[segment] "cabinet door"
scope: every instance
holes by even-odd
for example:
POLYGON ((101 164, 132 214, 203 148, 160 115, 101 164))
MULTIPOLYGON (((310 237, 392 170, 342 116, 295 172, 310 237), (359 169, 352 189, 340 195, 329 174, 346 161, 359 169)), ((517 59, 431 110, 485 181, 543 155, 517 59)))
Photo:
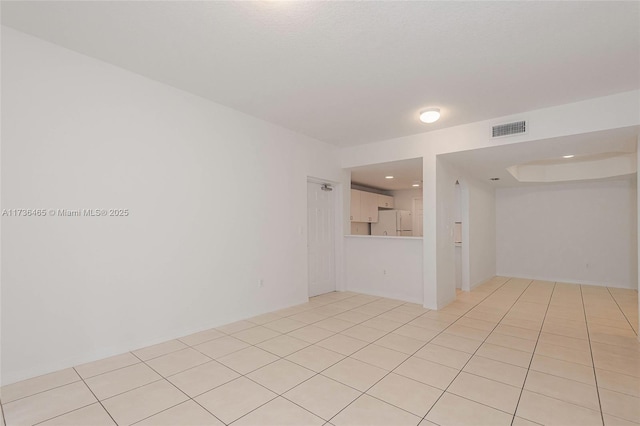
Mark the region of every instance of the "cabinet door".
POLYGON ((393 208, 394 206, 394 198, 390 196, 382 195, 378 194, 377 199, 378 207, 383 208, 393 208))
POLYGON ((351 225, 351 234, 354 235, 369 235, 369 225, 368 223, 360 222, 352 222, 351 225))
POLYGON ((350 220, 353 222, 361 222, 361 191, 351 189, 351 194, 350 209, 350 220))
POLYGON ((371 193, 367 192, 361 192, 361 213, 363 221, 366 222, 373 223, 378 222, 378 194, 371 193))

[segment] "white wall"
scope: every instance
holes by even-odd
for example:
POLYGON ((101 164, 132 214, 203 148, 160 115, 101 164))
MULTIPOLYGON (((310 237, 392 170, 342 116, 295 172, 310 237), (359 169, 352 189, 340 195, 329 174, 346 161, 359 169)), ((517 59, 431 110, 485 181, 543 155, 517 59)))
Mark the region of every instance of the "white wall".
POLYGON ((344 242, 346 269, 345 267, 347 288, 351 291, 396 299, 416 303, 422 303, 423 299, 422 242, 422 238, 383 237, 377 236, 344 236, 344 242))
MULTIPOLYGON (((468 227, 462 225, 468 234, 467 238, 469 242, 467 246, 469 251, 468 257, 469 265, 468 269, 469 275, 469 288, 472 288, 486 281, 496 275, 496 246, 497 242, 496 231, 496 196, 494 188, 481 182, 463 177, 463 182, 467 185, 468 197, 468 218, 464 218, 469 222, 468 227)), ((463 243, 463 257, 465 247, 463 243)))
MULTIPOLYGON (((341 149, 341 165, 345 168, 423 157, 424 225, 423 258, 424 307, 438 309, 438 280, 437 271, 442 253, 438 253, 436 241, 438 221, 435 213, 439 202, 436 193, 436 156, 440 154, 494 146, 511 144, 600 131, 631 126, 640 125, 640 91, 634 90, 628 92, 562 105, 492 119, 374 143, 341 149), (530 124, 527 134, 494 140, 490 136, 491 126, 502 123, 526 119, 530 124)), ((486 268, 491 269, 491 262, 487 262, 486 268)))
MULTIPOLYGON (((90 208, 127 208, 129 217, 86 217, 2 218, 2 380, 3 384, 112 355, 307 300, 306 197, 307 175, 340 182, 344 179, 335 150, 327 145, 184 92, 4 27, 2 33, 2 207, 6 209, 28 208, 65 209, 90 208), (258 279, 264 279, 264 288, 259 288, 258 279)), ((343 236, 343 222, 337 222, 343 236)))
POLYGON ((412 211, 413 207, 413 198, 422 198, 423 194, 421 188, 414 188, 416 189, 396 190, 391 192, 391 194, 394 198, 394 209, 401 210, 405 210, 412 211))
POLYGON ((497 233, 497 263, 499 275, 628 288, 637 288, 637 196, 636 181, 635 177, 626 179, 595 182, 587 182, 507 188, 498 189, 496 195, 497 233))
POLYGON ((493 188, 470 178, 441 158, 438 158, 436 180, 437 210, 437 306, 442 307, 454 300, 456 296, 455 271, 454 223, 457 217, 456 204, 456 181, 459 181, 462 187, 463 242, 462 249, 462 289, 468 290, 496 275, 495 193, 493 188))

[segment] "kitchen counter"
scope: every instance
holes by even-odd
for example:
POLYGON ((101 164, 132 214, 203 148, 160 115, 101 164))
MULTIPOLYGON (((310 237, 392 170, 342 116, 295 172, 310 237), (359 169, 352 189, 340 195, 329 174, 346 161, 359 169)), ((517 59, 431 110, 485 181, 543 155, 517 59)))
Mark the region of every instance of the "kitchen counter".
POLYGON ((345 235, 346 238, 361 238, 388 239, 394 239, 417 240, 421 240, 424 238, 421 236, 410 236, 412 237, 404 236, 388 236, 366 235, 345 235))

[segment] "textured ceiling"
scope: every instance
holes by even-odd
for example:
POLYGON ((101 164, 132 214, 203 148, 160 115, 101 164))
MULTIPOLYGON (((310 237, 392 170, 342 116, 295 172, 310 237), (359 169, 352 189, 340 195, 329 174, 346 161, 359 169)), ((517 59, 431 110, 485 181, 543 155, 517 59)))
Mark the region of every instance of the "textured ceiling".
POLYGON ((338 146, 348 146, 402 136, 640 88, 640 2, 329 2, 87 1, 67 2, 1 1, 3 24, 196 94, 241 111, 338 146), (425 125, 416 120, 420 108, 439 106, 444 114, 437 124, 425 125))

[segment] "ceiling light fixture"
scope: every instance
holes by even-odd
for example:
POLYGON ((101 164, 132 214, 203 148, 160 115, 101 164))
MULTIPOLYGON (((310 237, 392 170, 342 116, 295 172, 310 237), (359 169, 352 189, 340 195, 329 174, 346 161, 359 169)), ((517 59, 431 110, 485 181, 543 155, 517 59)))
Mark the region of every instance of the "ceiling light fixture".
POLYGON ((389 176, 385 176, 385 179, 392 179, 395 177, 391 175, 387 175, 389 176))
POLYGON ((501 179, 498 177, 493 177, 489 179, 492 181, 498 181, 501 179))
POLYGON ((425 123, 433 123, 437 121, 440 117, 440 109, 438 108, 430 108, 425 110, 421 111, 419 116, 420 120, 421 121, 425 123))
POLYGON ((571 154, 569 155, 563 155, 563 158, 568 159, 575 157, 575 155, 571 154))
POLYGON ((414 187, 418 187, 421 185, 417 183, 416 183, 411 185, 414 187))

